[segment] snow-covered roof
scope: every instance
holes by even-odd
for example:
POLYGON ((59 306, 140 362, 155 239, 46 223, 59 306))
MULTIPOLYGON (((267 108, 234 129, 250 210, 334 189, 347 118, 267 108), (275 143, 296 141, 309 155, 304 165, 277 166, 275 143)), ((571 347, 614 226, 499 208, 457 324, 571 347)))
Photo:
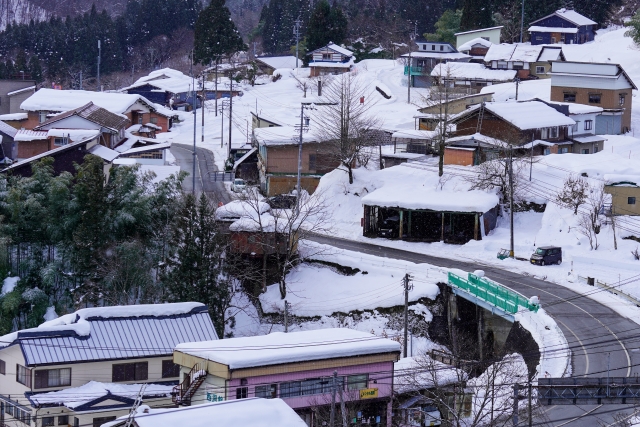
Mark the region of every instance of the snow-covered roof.
POLYGON ((19 142, 24 142, 38 140, 43 140, 47 139, 48 135, 47 136, 47 131, 37 131, 21 129, 16 132, 14 136, 14 141, 19 142))
MULTIPOLYGON (((282 127, 259 128, 254 129, 254 136, 259 145, 297 145, 299 142, 300 131, 292 126, 280 126, 282 127)), ((302 142, 305 143, 316 142, 313 132, 302 132, 302 142)))
POLYGON ((576 142, 581 143, 594 143, 601 142, 607 140, 604 137, 590 134, 586 135, 582 135, 574 136, 571 139, 576 142))
POLYGON ((570 114, 582 114, 599 113, 603 111, 603 108, 595 106, 583 104, 574 103, 566 102, 559 102, 553 101, 552 104, 555 104, 567 106, 570 114))
POLYGON ((171 354, 176 344, 183 342, 218 339, 205 304, 193 302, 185 303, 157 304, 86 308, 44 323, 37 327, 18 331, 0 337, 0 347, 11 345, 20 345, 27 365, 52 364, 161 356, 171 354))
POLYGON ((528 30, 530 32, 535 32, 558 33, 565 33, 576 34, 579 30, 576 28, 554 27, 535 26, 531 26, 528 30))
POLYGON ((338 45, 333 43, 331 43, 326 46, 327 48, 335 51, 343 55, 348 57, 353 56, 353 52, 338 45))
POLYGON ((447 144, 454 143, 458 143, 462 141, 478 141, 485 144, 495 146, 505 146, 507 145, 504 141, 484 135, 480 133, 476 133, 472 135, 467 135, 452 137, 447 139, 447 144))
MULTIPOLYGON (((139 410, 134 416, 134 423, 139 427, 174 427, 178 425, 184 425, 186 421, 190 427, 209 427, 213 424, 218 427, 242 427, 246 426, 257 427, 305 427, 306 423, 289 405, 279 398, 270 399, 254 398, 234 399, 221 402, 202 404, 191 406, 171 409, 149 408, 147 414, 139 410)), ((115 421, 108 424, 113 425, 124 423, 128 416, 124 416, 115 421)))
POLYGON ((605 174, 603 178, 604 178, 606 185, 613 185, 619 183, 632 183, 636 185, 640 186, 640 175, 622 174, 605 174))
POLYGON ((237 369, 333 358, 361 356, 370 354, 393 353, 400 351, 400 344, 395 341, 370 334, 346 328, 331 328, 288 333, 276 332, 267 335, 227 339, 218 341, 185 343, 177 345, 175 350, 188 354, 225 365, 230 369, 237 369))
POLYGON ((556 47, 544 46, 537 60, 539 62, 546 62, 558 60, 562 57, 562 48, 556 47))
POLYGON ((532 62, 536 62, 542 50, 543 46, 539 45, 517 44, 515 49, 511 57, 510 61, 532 62))
POLYGON ((243 217, 248 217, 252 218, 258 215, 269 211, 270 207, 269 204, 263 201, 252 202, 240 200, 234 200, 217 208, 215 212, 216 220, 222 221, 227 220, 236 220, 243 217))
POLYGON ((7 93, 7 96, 12 96, 25 92, 32 91, 36 89, 36 86, 31 86, 27 87, 12 91, 7 93))
POLYGON ((0 121, 0 132, 1 132, 13 138, 18 131, 17 129, 13 127, 2 121, 0 121))
POLYGON ((138 101, 151 106, 150 102, 140 95, 109 92, 98 92, 79 90, 58 90, 42 88, 28 98, 21 104, 20 108, 27 111, 51 111, 60 112, 72 110, 84 106, 90 102, 111 112, 117 114, 124 114, 138 101))
POLYGON ((486 80, 489 81, 498 81, 502 82, 511 81, 515 78, 517 70, 496 70, 487 68, 482 64, 458 62, 450 62, 443 64, 441 63, 436 65, 431 72, 431 77, 441 77, 455 79, 486 80))
MULTIPOLYGON (((182 93, 186 93, 193 90, 195 85, 196 90, 202 90, 202 84, 201 79, 195 79, 179 71, 168 68, 153 71, 146 76, 141 77, 131 85, 122 89, 124 91, 144 86, 148 84, 156 88, 160 91, 163 91, 175 94, 182 93)), ((215 82, 205 81, 205 90, 213 90, 215 86, 215 82)), ((219 83, 218 88, 219 91, 225 90, 224 85, 219 83)), ((220 80, 228 80, 228 78, 220 77, 220 80)), ((228 91, 228 83, 227 88, 228 91)))
POLYGON ((557 126, 570 126, 575 124, 575 121, 542 102, 536 101, 527 101, 525 102, 502 102, 486 103, 485 108, 518 128, 522 130, 543 128, 557 126))
POLYGON ((107 147, 103 146, 99 144, 94 145, 96 146, 91 147, 88 151, 92 154, 101 158, 107 162, 111 162, 117 158, 121 154, 107 147))
POLYGON ((403 130, 395 131, 392 135, 392 139, 406 139, 419 140, 430 141, 439 134, 437 131, 418 130, 412 129, 403 130))
MULTIPOLYGON (((133 402, 139 393, 141 388, 141 384, 104 383, 94 381, 90 381, 82 386, 69 388, 62 390, 50 392, 34 394, 28 397, 33 406, 37 407, 56 406, 64 406, 70 409, 75 409, 102 398, 109 396, 123 397, 133 402)), ((143 398, 169 397, 174 385, 147 384, 145 390, 143 398)))
POLYGON ((494 26, 496 27, 482 28, 480 29, 467 31, 463 32, 459 32, 454 34, 455 36, 469 34, 473 33, 489 31, 503 28, 503 26, 494 26))
POLYGON ((393 378, 394 390, 400 393, 414 392, 435 387, 442 387, 465 380, 468 376, 465 372, 456 368, 434 360, 426 356, 420 356, 403 358, 394 364, 394 374, 393 378))
POLYGON ((590 19, 580 14, 574 10, 569 10, 562 8, 551 14, 532 22, 532 24, 541 21, 554 15, 558 16, 574 24, 579 26, 590 25, 596 25, 597 23, 590 19))
POLYGON ((12 114, 8 114, 0 115, 0 120, 9 121, 13 121, 26 120, 28 117, 28 113, 10 113, 12 114))
POLYGON ((330 68, 350 68, 354 63, 353 59, 349 61, 345 62, 316 61, 313 61, 309 62, 309 67, 330 68))
POLYGON ((487 62, 495 60, 508 61, 511 57, 516 47, 516 44, 492 44, 489 49, 484 58, 487 62))
POLYGON ((257 151, 257 147, 254 147, 250 150, 239 159, 236 161, 234 163, 232 170, 235 171, 240 164, 241 164, 249 157, 254 153, 257 151))
POLYGON ((463 44, 458 47, 458 51, 462 52, 466 51, 470 51, 472 47, 479 44, 485 47, 490 47, 493 43, 489 41, 479 37, 471 40, 463 44))
POLYGON ((407 58, 410 56, 413 58, 434 58, 452 60, 467 59, 471 59, 471 56, 463 53, 457 52, 446 52, 440 53, 436 51, 432 52, 428 51, 421 51, 417 52, 413 52, 409 55, 408 53, 400 56, 407 58))
POLYGON ((507 61, 530 62, 536 62, 543 47, 542 45, 518 44, 492 44, 484 58, 485 62, 496 61, 507 61))
POLYGON ((47 131, 47 137, 68 137, 71 141, 76 142, 78 141, 96 137, 100 135, 100 130, 82 129, 51 129, 47 131))
POLYGON ((166 142, 168 143, 164 143, 152 144, 146 146, 134 148, 121 152, 122 155, 126 155, 149 151, 158 150, 170 149, 171 147, 171 143, 166 142))
MULTIPOLYGON (((557 143, 541 140, 535 140, 528 143, 522 145, 519 147, 526 149, 541 145, 544 146, 551 147, 559 144, 557 143)), ((566 142, 569 143, 571 142, 566 142)))
MULTIPOLYGON (((281 69, 285 68, 290 69, 296 69, 296 56, 277 56, 275 57, 260 57, 256 58, 256 61, 260 62, 275 70, 276 69, 281 69)), ((301 62, 299 60, 299 65, 301 62)))
POLYGON ((450 212, 473 212, 484 213, 492 209, 500 202, 497 195, 478 190, 462 191, 453 191, 445 190, 439 191, 433 187, 417 186, 407 183, 403 185, 386 185, 361 198, 363 205, 418 210, 426 210, 450 212))
POLYGON ((269 213, 266 213, 259 216, 255 215, 251 217, 247 216, 244 216, 235 221, 229 226, 229 230, 233 232, 247 232, 286 233, 292 228, 298 228, 285 219, 278 221, 269 213))

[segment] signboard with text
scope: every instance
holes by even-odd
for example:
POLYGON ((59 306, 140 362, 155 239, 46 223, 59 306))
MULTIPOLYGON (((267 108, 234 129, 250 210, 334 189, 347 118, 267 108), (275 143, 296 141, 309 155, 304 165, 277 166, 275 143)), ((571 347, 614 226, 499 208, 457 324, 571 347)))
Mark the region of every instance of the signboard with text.
POLYGON ((366 399, 377 398, 378 396, 378 389, 376 388, 369 388, 365 389, 362 389, 359 391, 360 395, 360 399, 366 399))

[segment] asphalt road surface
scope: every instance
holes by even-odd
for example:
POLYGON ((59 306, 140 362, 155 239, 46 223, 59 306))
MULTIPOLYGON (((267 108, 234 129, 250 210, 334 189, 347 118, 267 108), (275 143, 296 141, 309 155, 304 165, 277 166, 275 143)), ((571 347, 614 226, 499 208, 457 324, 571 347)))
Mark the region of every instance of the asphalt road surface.
MULTIPOLYGON (((224 205, 233 199, 226 189, 222 182, 214 182, 209 177, 209 172, 219 171, 215 164, 213 152, 200 147, 196 147, 196 168, 195 179, 196 193, 200 193, 203 191, 213 199, 217 205, 221 201, 224 205)), ((174 144, 171 145, 171 151, 182 171, 186 171, 189 175, 185 180, 183 186, 186 192, 190 192, 193 188, 193 181, 192 177, 193 169, 193 147, 185 144, 174 144)))
MULTIPOLYGON (((500 269, 493 266, 448 259, 380 246, 373 243, 358 242, 327 236, 314 236, 309 240, 348 250, 383 257, 470 271, 481 269, 485 271, 486 276, 527 296, 539 295, 542 306, 554 319, 562 330, 572 351, 572 371, 571 376, 606 377, 608 371, 610 376, 626 377, 638 375, 640 362, 639 339, 640 327, 634 322, 592 299, 559 285, 500 269)), ((533 425, 547 425, 556 427, 601 426, 619 426, 614 417, 623 414, 632 415, 635 409, 630 405, 559 405, 548 407, 542 407, 534 418, 533 425)), ((521 416, 519 425, 528 426, 521 416)))

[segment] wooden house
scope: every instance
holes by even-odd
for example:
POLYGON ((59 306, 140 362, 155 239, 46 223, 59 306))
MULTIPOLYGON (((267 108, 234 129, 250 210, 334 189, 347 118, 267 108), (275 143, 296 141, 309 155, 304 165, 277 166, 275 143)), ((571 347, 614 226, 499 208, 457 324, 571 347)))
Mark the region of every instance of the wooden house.
POLYGON ((542 50, 542 46, 534 46, 527 44, 492 44, 485 56, 484 61, 487 68, 498 70, 516 70, 518 79, 526 79, 530 78, 530 70, 531 64, 537 62, 542 50))
POLYGON ((352 69, 355 59, 353 53, 347 49, 330 42, 328 45, 308 53, 311 59, 309 63, 310 72, 310 76, 314 77, 328 74, 333 75, 341 74, 349 71, 352 69))
POLYGON ((484 63, 484 58, 493 43, 483 38, 478 37, 470 40, 465 43, 460 45, 457 47, 458 51, 464 54, 470 55, 472 57, 470 62, 484 63))
POLYGON ((263 73, 268 75, 272 75, 275 70, 280 69, 294 69, 303 63, 294 56, 277 56, 275 57, 259 57, 255 58, 255 62, 259 70, 263 73))
POLYGON ((613 63, 593 63, 566 61, 564 62, 552 62, 551 73, 551 101, 574 103, 602 107, 604 111, 596 118, 595 129, 595 134, 618 134, 628 132, 631 128, 632 100, 632 91, 638 89, 621 65, 613 63))
POLYGON ((531 45, 552 44, 582 44, 594 40, 597 23, 573 10, 568 10, 563 8, 551 14, 532 22, 528 30, 530 37, 531 45))
POLYGON ((471 56, 457 51, 450 43, 442 42, 436 42, 420 39, 415 41, 417 50, 402 55, 405 61, 404 75, 409 76, 411 86, 416 87, 430 87, 432 83, 431 73, 435 66, 442 63, 455 62, 469 62, 471 56))
MULTIPOLYGON (((433 84, 440 84, 449 87, 463 89, 463 93, 471 94, 480 92, 483 87, 515 81, 517 70, 494 69, 486 68, 483 64, 450 62, 445 64, 439 64, 435 66, 431 73, 433 84)), ((460 93, 457 90, 455 94, 460 93)))
POLYGON ((611 195, 611 215, 623 215, 640 216, 640 175, 604 175, 605 183, 604 192, 611 195))

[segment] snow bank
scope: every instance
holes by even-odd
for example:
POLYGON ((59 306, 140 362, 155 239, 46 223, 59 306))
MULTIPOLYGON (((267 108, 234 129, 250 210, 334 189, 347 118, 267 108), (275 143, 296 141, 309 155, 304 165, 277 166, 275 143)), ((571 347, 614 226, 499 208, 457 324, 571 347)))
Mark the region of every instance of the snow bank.
POLYGON ((426 355, 422 356, 410 357, 403 358, 394 364, 394 373, 393 380, 395 392, 402 393, 413 392, 436 387, 441 387, 467 380, 466 372, 432 359, 426 355))
POLYGON ((356 356, 393 352, 400 352, 400 344, 392 340, 378 337, 374 335, 345 328, 317 330, 287 333, 277 332, 266 335, 253 337, 231 338, 223 340, 185 343, 177 345, 175 350, 226 365, 231 369, 236 369, 330 358, 356 356))

